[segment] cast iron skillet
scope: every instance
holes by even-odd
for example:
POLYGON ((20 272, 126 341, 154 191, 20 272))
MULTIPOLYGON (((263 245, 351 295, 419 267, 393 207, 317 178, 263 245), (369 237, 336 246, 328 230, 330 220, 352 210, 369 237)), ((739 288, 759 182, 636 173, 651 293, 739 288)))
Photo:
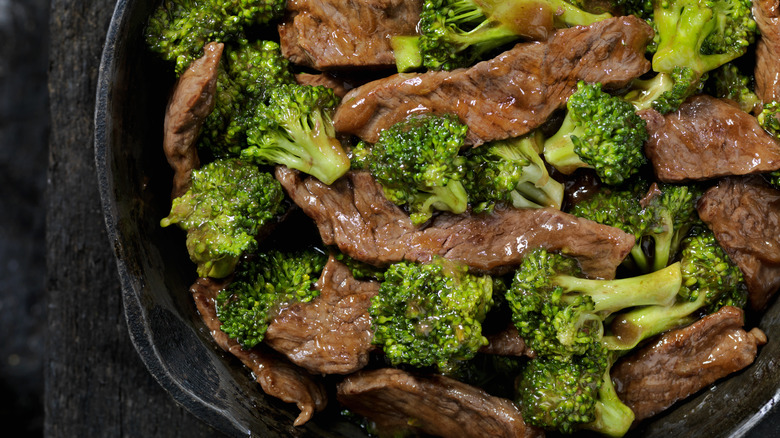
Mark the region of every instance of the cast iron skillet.
MULTIPOLYGON (((145 22, 158 0, 119 0, 109 28, 101 64, 97 95, 95 148, 100 191, 108 234, 116 255, 127 321, 132 341, 150 372, 174 399, 203 421, 232 436, 282 436, 351 437, 366 436, 361 429, 341 419, 332 393, 329 410, 318 414, 303 427, 295 428, 291 425, 298 412, 297 408, 265 395, 239 361, 224 353, 215 345, 196 311, 188 289, 195 279, 194 266, 188 259, 181 234, 176 230, 159 228, 159 220, 169 212, 172 174, 165 160, 161 145, 164 108, 173 79, 172 69, 145 50, 142 34, 145 22)), ((777 410, 771 409, 780 399, 780 305, 776 302, 760 319, 748 316, 748 329, 758 324, 768 335, 769 343, 762 348, 754 364, 745 370, 704 390, 660 416, 630 432, 629 437, 715 437, 757 435, 758 429, 777 428, 777 410)))

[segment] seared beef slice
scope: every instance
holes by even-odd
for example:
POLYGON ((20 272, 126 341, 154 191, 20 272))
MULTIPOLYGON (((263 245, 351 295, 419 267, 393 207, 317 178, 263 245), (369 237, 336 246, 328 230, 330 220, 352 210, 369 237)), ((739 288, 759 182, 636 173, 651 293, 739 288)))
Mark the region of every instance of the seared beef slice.
POLYGON ((264 341, 271 347, 287 356, 292 362, 315 374, 347 374, 358 370, 367 364, 373 336, 369 312, 371 298, 378 293, 380 283, 373 281, 360 281, 353 278, 347 266, 331 257, 328 261, 317 284, 320 295, 308 303, 296 303, 285 309, 270 323, 264 341))
POLYGON ((742 310, 734 307, 724 307, 720 311, 707 316, 687 327, 667 332, 656 341, 627 356, 614 365, 611 372, 613 382, 620 399, 634 411, 637 421, 650 417, 666 409, 679 400, 683 399, 716 381, 751 364, 757 353, 757 347, 767 342, 764 333, 758 328, 746 333, 742 328, 744 321, 742 310))
POLYGON ((741 175, 772 171, 780 168, 780 143, 762 129, 754 117, 726 101, 705 95, 698 95, 689 99, 676 111, 663 116, 654 110, 644 111, 640 114, 648 123, 650 138, 646 143, 645 152, 659 180, 666 182, 680 182, 692 180, 702 180, 731 175, 741 175))
POLYGON ((395 433, 416 432, 445 437, 510 437, 514 438, 543 436, 543 431, 525 424, 518 408, 509 400, 491 396, 482 390, 440 375, 426 376, 417 376, 398 369, 381 369, 370 371, 362 371, 347 377, 337 388, 337 396, 340 403, 346 408, 357 414, 368 418, 375 423, 382 436, 391 436, 395 433))
POLYGON ((756 93, 763 102, 780 101, 780 0, 754 0, 752 10, 760 33, 756 47, 756 66, 754 71, 756 82, 756 93))
POLYGON ((288 14, 279 26, 280 42, 283 55, 294 63, 322 70, 357 67, 395 67, 395 61, 390 42, 391 37, 397 35, 415 35, 422 4, 422 0, 289 0, 287 6, 288 14))
POLYGON ((645 48, 652 37, 652 29, 643 20, 630 16, 611 18, 586 27, 576 27, 558 31, 546 42, 523 43, 491 60, 485 61, 467 69, 428 72, 423 74, 399 74, 375 81, 356 88, 346 95, 333 118, 337 131, 356 135, 369 142, 376 142, 381 131, 415 113, 456 114, 469 128, 467 140, 476 145, 493 140, 515 137, 529 132, 543 123, 555 110, 564 106, 579 80, 602 83, 605 89, 621 88, 648 70, 651 64, 645 59, 645 48))
POLYGON ((764 308, 780 286, 780 192, 768 186, 761 177, 734 177, 721 180, 718 185, 708 190, 699 201, 698 210, 701 219, 711 228, 720 244, 743 272, 749 290, 749 302, 752 308, 759 310, 764 308))

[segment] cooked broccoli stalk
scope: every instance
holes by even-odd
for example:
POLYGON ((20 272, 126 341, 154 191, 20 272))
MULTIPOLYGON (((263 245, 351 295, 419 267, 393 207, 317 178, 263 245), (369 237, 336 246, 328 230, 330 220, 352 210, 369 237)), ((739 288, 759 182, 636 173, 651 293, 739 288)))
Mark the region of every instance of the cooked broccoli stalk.
POLYGON ((247 128, 247 142, 249 146, 241 151, 241 157, 267 164, 280 164, 312 175, 326 184, 331 184, 350 169, 349 159, 335 133, 332 121, 332 115, 338 102, 333 90, 324 86, 312 86, 293 84, 282 84, 267 90, 267 102, 258 104, 247 128))
POLYGON ((588 25, 612 16, 608 14, 591 14, 563 0, 514 0, 508 1, 486 0, 425 0, 419 21, 420 37, 396 37, 392 41, 398 71, 409 71, 423 66, 433 70, 449 70, 470 65, 480 60, 488 53, 533 31, 529 26, 547 22, 562 27, 574 25, 588 25), (547 19, 529 19, 528 14, 547 14, 547 19))
POLYGON ((226 159, 215 161, 192 173, 192 187, 183 195, 173 200, 170 214, 160 222, 163 228, 176 223, 187 232, 186 244, 191 260, 196 263, 199 276, 221 278, 232 273, 240 256, 256 247, 257 243, 255 237, 261 227, 284 211, 284 193, 280 183, 270 174, 262 171, 252 164, 236 159, 226 159))
POLYGON ((594 344, 600 343, 604 332, 604 320, 613 313, 636 306, 657 305, 670 306, 675 300, 681 284, 680 264, 676 263, 659 271, 635 277, 608 280, 586 279, 575 259, 541 249, 534 249, 527 254, 516 272, 512 283, 506 294, 507 301, 512 311, 512 320, 528 346, 540 355, 564 358, 583 354, 594 344))
POLYGON ((531 207, 531 208, 546 207, 561 208, 564 190, 563 185, 550 176, 540 155, 541 147, 539 134, 530 134, 516 139, 495 142, 472 149, 470 154, 466 156, 464 186, 472 203, 474 212, 492 212, 496 204, 511 205, 518 208, 531 207))
POLYGON ((645 121, 637 115, 633 106, 619 97, 613 96, 601 90, 601 84, 587 84, 580 80, 577 90, 567 100, 567 113, 559 130, 544 142, 544 157, 548 163, 563 173, 571 173, 578 168, 586 167, 594 169, 604 183, 613 185, 621 183, 635 174, 646 161, 643 151, 643 145, 648 136, 645 121))
POLYGON ((458 154, 463 145, 468 128, 452 115, 425 115, 406 119, 381 132, 378 142, 370 148, 362 162, 381 185, 387 199, 396 204, 409 207, 413 224, 422 224, 431 218, 434 209, 456 213, 464 213, 468 204, 468 197, 463 185, 465 159, 458 154))
POLYGON ((437 258, 426 264, 402 262, 391 265, 386 272, 378 294, 372 300, 369 312, 371 316, 374 334, 373 343, 381 346, 392 365, 407 364, 417 367, 435 366, 439 371, 447 372, 457 368, 458 362, 473 358, 479 348, 487 344, 487 340, 482 334, 481 324, 492 305, 492 280, 490 276, 480 276, 469 274, 466 266, 441 258, 437 258))
POLYGON ((610 370, 614 360, 614 354, 595 344, 584 354, 565 360, 553 357, 539 357, 530 361, 522 371, 517 381, 518 403, 521 407, 524 421, 536 426, 565 433, 572 433, 578 430, 592 430, 611 437, 620 437, 626 433, 635 419, 633 411, 620 400, 611 381, 610 370))
POLYGON ((266 101, 270 89, 279 85, 296 83, 288 60, 282 56, 279 44, 274 41, 260 41, 251 43, 244 41, 236 45, 226 46, 224 57, 219 69, 215 99, 215 106, 211 114, 206 118, 199 137, 199 149, 208 150, 214 157, 238 156, 242 148, 246 147, 246 133, 258 105, 266 101))
POLYGON ((668 73, 660 73, 650 79, 633 81, 631 88, 623 98, 634 106, 637 111, 652 108, 663 114, 676 111, 687 98, 702 91, 705 83, 703 79, 706 77, 689 68, 675 67, 668 73))
POLYGON ((663 269, 675 258, 681 243, 693 226, 700 223, 696 209, 696 203, 702 191, 696 186, 674 185, 667 184, 653 185, 649 192, 647 182, 637 181, 631 185, 617 189, 599 191, 590 198, 577 203, 570 211, 574 215, 619 228, 635 236, 636 242, 624 264, 628 267, 646 273, 663 269))
POLYGON ((269 324, 279 310, 290 304, 297 302, 308 302, 319 295, 319 291, 313 288, 327 260, 327 255, 314 249, 310 249, 291 253, 276 251, 258 254, 256 258, 246 260, 241 263, 232 282, 218 294, 216 302, 217 316, 221 323, 221 330, 234 339, 245 348, 252 348, 263 340, 269 324))
POLYGON ((616 316, 610 327, 611 333, 604 337, 602 343, 611 350, 626 350, 634 348, 641 341, 675 327, 689 324, 695 320, 698 312, 712 313, 727 305, 743 308, 747 299, 747 291, 743 275, 739 268, 728 256, 718 243, 713 233, 706 228, 699 233, 684 239, 680 265, 682 276, 682 283, 675 303, 670 306, 650 306, 633 310, 616 316))
POLYGON ((705 88, 708 93, 716 97, 723 98, 727 98, 739 104, 740 108, 747 113, 751 112, 762 102, 753 91, 754 85, 754 78, 749 75, 743 74, 735 64, 731 63, 727 63, 710 73, 705 88))
POLYGON ((280 17, 285 10, 286 0, 163 0, 162 4, 153 12, 145 31, 145 37, 150 49, 161 54, 164 59, 175 62, 175 72, 180 75, 193 60, 202 56, 204 46, 210 42, 225 42, 238 41, 244 38, 244 30, 252 26, 264 24, 280 17))

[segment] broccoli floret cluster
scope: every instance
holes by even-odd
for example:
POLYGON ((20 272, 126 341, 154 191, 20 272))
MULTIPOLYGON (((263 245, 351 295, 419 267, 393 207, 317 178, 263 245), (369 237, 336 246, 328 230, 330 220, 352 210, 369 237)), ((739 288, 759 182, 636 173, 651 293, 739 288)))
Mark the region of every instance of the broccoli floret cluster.
POLYGON ((743 74, 734 63, 727 63, 710 73, 705 89, 710 94, 716 97, 723 98, 727 98, 739 104, 740 108, 747 113, 752 112, 761 102, 757 95, 753 92, 754 84, 754 78, 749 75, 743 74))
POLYGON ((371 316, 374 334, 373 343, 381 346, 392 365, 406 364, 418 367, 435 367, 444 373, 456 368, 459 362, 473 358, 479 348, 489 343, 482 333, 481 324, 493 304, 492 293, 492 280, 490 276, 479 276, 468 273, 467 267, 442 258, 436 258, 428 264, 401 262, 391 265, 386 271, 378 293, 372 300, 369 312, 371 316))
POLYGON ((176 223, 187 232, 186 244, 191 260, 197 264, 198 276, 221 278, 232 273, 241 255, 254 249, 257 244, 255 236, 262 226, 283 212, 285 208, 282 186, 271 174, 261 171, 257 166, 238 159, 225 159, 215 161, 192 173, 192 186, 186 193, 173 201, 170 214, 160 222, 163 228, 176 223))
POLYGON ((327 260, 327 256, 318 250, 310 249, 292 253, 273 251, 259 254, 254 258, 242 262, 232 282, 218 294, 216 301, 217 316, 221 323, 221 330, 234 339, 245 348, 251 348, 261 342, 264 337, 270 322, 280 309, 295 302, 309 302, 320 294, 314 287, 327 260))

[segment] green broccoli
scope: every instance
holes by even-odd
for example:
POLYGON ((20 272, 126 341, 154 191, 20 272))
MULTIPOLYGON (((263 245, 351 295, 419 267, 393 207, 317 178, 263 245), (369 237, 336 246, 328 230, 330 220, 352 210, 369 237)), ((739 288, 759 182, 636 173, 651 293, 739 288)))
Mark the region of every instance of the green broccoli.
MULTIPOLYGON (((780 102, 776 101, 764 104, 761 113, 756 117, 761 127, 771 135, 780 141, 780 102)), ((780 170, 764 174, 765 179, 775 188, 780 188, 780 170)))
POLYGON ((385 273, 378 294, 372 300, 369 312, 371 316, 374 334, 373 343, 381 346, 392 365, 407 364, 417 367, 436 366, 439 371, 447 372, 456 368, 459 362, 473 358, 479 348, 487 344, 487 340, 482 334, 481 324, 492 305, 492 280, 490 276, 469 275, 467 267, 442 258, 434 258, 430 263, 424 264, 401 262, 391 265, 385 273))
POLYGON ((381 132, 378 142, 369 148, 361 162, 382 186, 387 199, 398 205, 406 205, 410 209, 412 222, 418 225, 427 221, 432 215, 434 209, 456 213, 463 213, 468 205, 468 197, 463 185, 465 158, 458 154, 464 143, 468 128, 452 115, 424 115, 406 119, 381 132))
POLYGON ((731 63, 727 63, 710 73, 704 89, 713 96, 721 98, 727 98, 739 104, 740 108, 747 113, 752 112, 761 102, 757 95, 753 92, 754 84, 754 78, 750 75, 743 74, 735 64, 731 63))
POLYGON ((232 273, 241 255, 254 249, 257 244, 255 236, 263 225, 283 212, 285 196, 281 185, 271 174, 262 171, 252 164, 236 159, 226 159, 215 161, 192 173, 192 187, 183 195, 173 200, 170 214, 160 222, 163 228, 176 223, 187 232, 186 244, 190 257, 197 265, 198 276, 221 278, 232 273))
POLYGON ((291 253, 276 251, 258 254, 256 258, 243 261, 237 270, 234 278, 228 286, 219 292, 216 301, 217 316, 221 323, 221 330, 234 339, 245 348, 251 348, 261 342, 264 337, 269 324, 280 308, 296 302, 308 302, 319 295, 319 291, 313 288, 327 260, 327 255, 314 249, 309 249, 291 253))
POLYGON ((397 71, 409 71, 423 66, 433 70, 451 70, 455 68, 468 66, 480 60, 488 53, 527 34, 537 30, 523 24, 532 21, 536 27, 542 22, 549 22, 561 27, 576 25, 588 25, 612 16, 608 14, 591 14, 563 0, 512 0, 508 1, 486 0, 424 0, 419 24, 420 36, 410 36, 396 37, 391 41, 396 59, 397 71), (528 20, 528 13, 537 14, 547 13, 549 19, 528 20))
POLYGON ((544 207, 562 208, 564 188, 562 184, 550 177, 544 162, 540 156, 540 134, 530 134, 519 138, 491 143, 472 149, 466 157, 464 186, 473 205, 473 212, 491 212, 496 204, 507 204, 518 208, 529 207, 533 208, 544 207))
POLYGON ((613 96, 601 90, 601 83, 589 85, 580 80, 577 90, 567 100, 567 113, 559 130, 544 142, 544 157, 548 163, 563 173, 571 173, 578 168, 586 167, 594 169, 604 183, 612 185, 620 184, 638 171, 647 162, 643 152, 644 141, 649 138, 645 121, 637 115, 633 106, 619 97, 613 96))
POLYGON ((332 115, 338 102, 333 90, 324 86, 312 86, 293 84, 281 84, 267 90, 267 102, 258 103, 254 113, 249 121, 246 134, 248 147, 241 151, 242 158, 268 164, 280 164, 313 175, 325 184, 331 184, 350 169, 349 159, 340 142, 336 137, 332 121, 332 115))
POLYGON ((153 13, 145 31, 146 41, 152 51, 160 53, 164 59, 175 62, 175 72, 180 75, 193 60, 202 56, 204 46, 210 42, 227 42, 243 40, 246 29, 254 25, 264 24, 280 17, 285 10, 286 0, 165 0, 153 13))
POLYGON ((700 75, 689 68, 675 67, 668 73, 660 73, 650 79, 634 80, 630 88, 622 98, 634 106, 637 111, 652 108, 663 114, 676 111, 687 98, 702 91, 705 84, 706 75, 700 75))
POLYGON ((525 256, 506 295, 507 301, 512 311, 512 320, 528 346, 538 354, 565 359, 572 356, 584 354, 594 344, 600 343, 604 332, 604 320, 612 314, 627 308, 650 305, 671 305, 675 300, 681 285, 680 263, 676 263, 659 271, 634 277, 610 280, 585 279, 576 259, 542 249, 533 249, 525 256))

